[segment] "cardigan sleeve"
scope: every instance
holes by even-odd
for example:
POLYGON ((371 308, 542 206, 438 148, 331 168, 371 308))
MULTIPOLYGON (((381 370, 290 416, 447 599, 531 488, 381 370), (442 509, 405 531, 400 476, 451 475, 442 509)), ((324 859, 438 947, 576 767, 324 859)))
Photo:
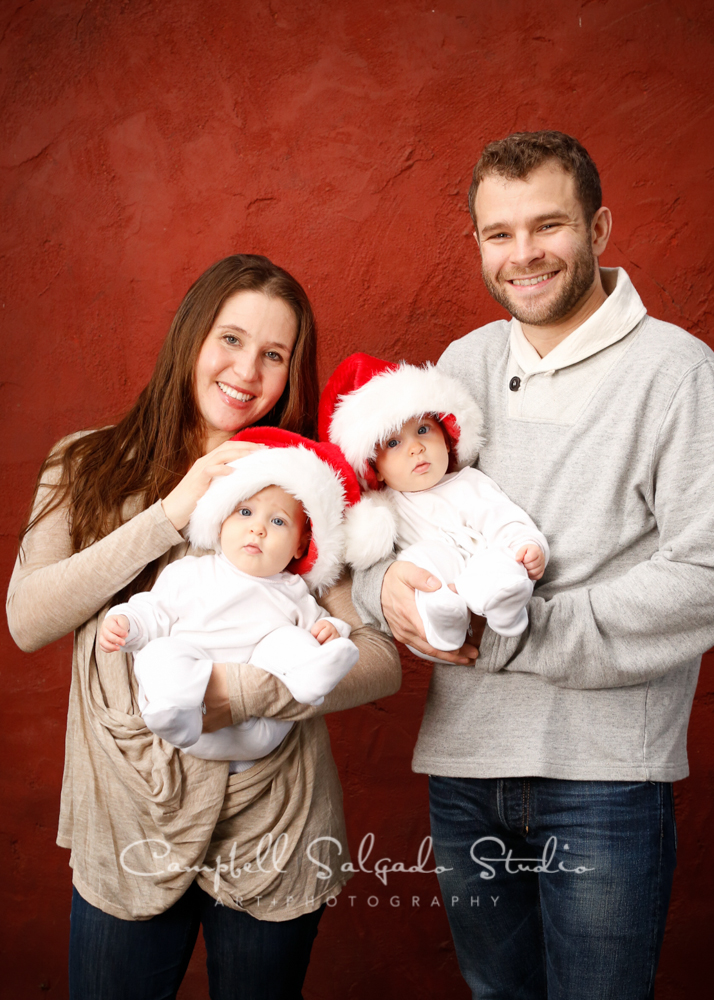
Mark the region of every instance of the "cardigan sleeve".
POLYGON ((350 638, 358 647, 360 656, 356 665, 318 707, 304 705, 294 701, 286 687, 274 676, 249 664, 227 664, 227 678, 233 723, 245 722, 250 717, 271 717, 296 721, 357 706, 395 693, 401 685, 401 666, 395 645, 387 636, 362 623, 355 610, 350 595, 351 582, 349 576, 345 575, 324 597, 323 604, 330 615, 348 623, 352 629, 350 638))
MULTIPOLYGON (((11 577, 6 606, 9 628, 15 642, 23 651, 32 652, 76 629, 98 612, 150 562, 184 540, 168 519, 159 500, 100 540, 77 553, 72 553, 67 507, 60 507, 42 519, 26 534, 11 577)), ((57 484, 58 470, 51 470, 39 487, 33 505, 33 516, 40 509, 57 484)))

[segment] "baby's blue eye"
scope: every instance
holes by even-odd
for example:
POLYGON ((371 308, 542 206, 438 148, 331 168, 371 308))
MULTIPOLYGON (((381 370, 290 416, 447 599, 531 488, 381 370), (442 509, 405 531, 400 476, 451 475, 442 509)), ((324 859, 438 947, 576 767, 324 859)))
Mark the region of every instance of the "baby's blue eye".
POLYGON ((420 435, 428 433, 430 429, 429 425, 423 425, 421 426, 420 426, 417 432, 420 435))
POLYGON ((399 443, 397 439, 392 439, 387 442, 386 447, 388 448, 392 448, 396 447, 399 443))
POLYGON ((249 508, 240 508, 239 513, 243 516, 251 516, 252 512, 249 508))
POLYGON ((284 526, 285 524, 284 520, 278 517, 272 519, 272 523, 276 524, 278 526, 284 526))

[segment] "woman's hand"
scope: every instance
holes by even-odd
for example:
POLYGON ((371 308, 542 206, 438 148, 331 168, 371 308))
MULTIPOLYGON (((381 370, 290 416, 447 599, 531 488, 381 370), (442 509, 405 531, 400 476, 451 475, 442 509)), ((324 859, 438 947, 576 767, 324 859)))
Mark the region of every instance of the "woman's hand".
POLYGON ((394 561, 385 574, 381 592, 382 611, 395 640, 411 646, 430 657, 444 661, 460 664, 472 664, 478 656, 478 647, 486 620, 474 617, 475 636, 459 650, 452 652, 437 650, 426 642, 423 624, 416 608, 414 590, 429 592, 438 590, 442 582, 425 570, 407 561, 394 561))
POLYGON ((227 464, 241 458, 265 446, 250 442, 228 441, 222 444, 196 461, 184 477, 161 503, 167 518, 179 532, 188 522, 195 508, 197 502, 204 494, 214 478, 231 474, 232 470, 227 464))
POLYGON ((214 663, 204 697, 204 703, 206 710, 203 720, 203 732, 213 732, 221 728, 232 725, 232 717, 229 699, 225 664, 214 663))

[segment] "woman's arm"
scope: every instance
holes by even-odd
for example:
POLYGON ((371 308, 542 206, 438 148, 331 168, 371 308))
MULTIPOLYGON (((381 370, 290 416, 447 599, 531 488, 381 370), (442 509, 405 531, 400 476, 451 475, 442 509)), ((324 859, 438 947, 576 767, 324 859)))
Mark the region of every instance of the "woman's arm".
MULTIPOLYGON (((102 539, 78 553, 72 553, 67 507, 59 508, 40 520, 26 535, 11 578, 7 600, 7 615, 11 634, 19 647, 30 653, 76 629, 95 614, 149 563, 184 540, 164 514, 161 502, 157 502, 102 539)), ((41 508, 56 483, 57 470, 53 470, 38 490, 33 509, 33 516, 41 508)))
MULTIPOLYGON (((33 651, 77 628, 95 614, 148 564, 179 544, 186 544, 179 531, 188 521, 197 501, 216 477, 231 474, 229 464, 260 447, 252 443, 228 441, 198 459, 167 497, 131 518, 110 534, 78 553, 73 554, 69 531, 68 508, 63 506, 44 517, 26 534, 10 583, 7 602, 7 614, 11 632, 17 644, 25 651, 33 651)), ((61 469, 57 466, 45 472, 45 479, 38 489, 31 517, 39 512, 56 487, 61 469)), ((56 452, 71 438, 56 445, 56 452)))
POLYGON ((394 643, 385 635, 363 624, 356 614, 351 598, 351 580, 346 574, 325 596, 322 603, 331 616, 347 622, 353 628, 350 637, 359 648, 360 658, 356 665, 318 707, 296 703, 286 687, 274 676, 249 664, 225 664, 225 691, 229 700, 233 723, 242 722, 251 717, 271 717, 289 720, 300 720, 357 706, 394 693, 399 689, 401 682, 401 665, 394 643))

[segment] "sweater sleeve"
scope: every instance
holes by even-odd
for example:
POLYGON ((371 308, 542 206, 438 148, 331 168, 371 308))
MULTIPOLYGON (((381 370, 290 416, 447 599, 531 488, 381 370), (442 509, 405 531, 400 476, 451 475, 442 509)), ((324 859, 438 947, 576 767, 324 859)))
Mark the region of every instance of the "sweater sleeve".
POLYGON ((385 574, 395 560, 395 556, 391 555, 363 571, 353 571, 352 600, 357 613, 365 623, 391 636, 391 632, 382 611, 381 600, 381 590, 385 574))
MULTIPOLYGON (((160 500, 97 542, 77 553, 72 553, 67 507, 61 507, 42 519, 26 535, 10 581, 6 608, 9 627, 14 640, 26 652, 34 651, 76 629, 94 615, 141 571, 144 566, 184 540, 165 515, 160 500)), ((38 489, 32 515, 39 510, 56 485, 58 472, 53 469, 38 489)))
POLYGON ((274 676, 249 664, 227 664, 227 679, 233 722, 240 723, 251 717, 268 717, 297 721, 357 706, 395 693, 401 685, 401 668, 398 654, 392 641, 360 620, 350 599, 350 578, 344 575, 325 595, 324 604, 330 615, 347 623, 352 629, 350 637, 357 646, 360 654, 358 662, 342 681, 328 694, 319 706, 304 705, 294 701, 288 689, 274 676))
POLYGON ((714 391, 714 364, 704 359, 686 373, 673 392, 661 422, 651 460, 650 494, 646 499, 653 512, 659 534, 659 549, 648 559, 615 578, 560 593, 548 600, 534 596, 529 605, 530 628, 516 639, 504 639, 487 630, 481 646, 481 665, 493 673, 502 669, 538 674, 560 686, 587 690, 635 685, 656 678, 704 653, 714 642, 714 391))

